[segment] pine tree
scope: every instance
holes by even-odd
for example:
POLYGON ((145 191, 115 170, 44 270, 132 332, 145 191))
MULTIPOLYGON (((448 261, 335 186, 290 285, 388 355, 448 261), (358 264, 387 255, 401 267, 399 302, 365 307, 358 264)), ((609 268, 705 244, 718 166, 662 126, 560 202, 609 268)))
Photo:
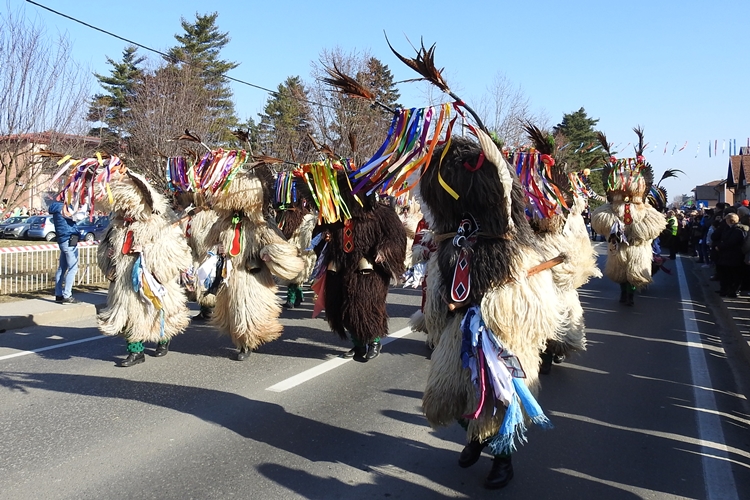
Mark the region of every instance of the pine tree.
POLYGON ((299 76, 286 78, 284 83, 280 84, 276 93, 268 99, 258 127, 260 147, 263 154, 300 162, 308 160, 313 150, 312 144, 307 135, 313 133, 307 91, 299 76))
POLYGON ((601 148, 591 151, 599 145, 596 133, 595 127, 599 120, 588 117, 586 110, 582 107, 573 113, 564 114, 562 122, 554 127, 553 131, 559 143, 566 144, 564 152, 567 163, 567 171, 582 171, 587 168, 593 168, 589 178, 592 188, 599 194, 604 194, 600 170, 598 170, 597 160, 602 159, 602 152, 601 148))
POLYGON ((116 62, 107 56, 107 62, 112 68, 109 75, 94 74, 106 93, 94 95, 90 103, 86 120, 102 124, 89 130, 89 135, 100 137, 103 150, 114 153, 120 149, 122 140, 127 136, 130 108, 129 101, 133 98, 136 86, 143 76, 142 70, 139 66, 146 58, 138 55, 136 46, 128 46, 123 51, 121 62, 116 62))
POLYGON ((227 32, 221 32, 216 24, 218 13, 202 15, 197 14, 194 22, 189 22, 183 18, 180 22, 185 34, 175 34, 175 39, 181 44, 168 50, 168 62, 178 67, 190 66, 193 70, 197 69, 204 86, 210 97, 209 109, 213 122, 211 134, 218 141, 226 141, 231 140, 230 130, 238 125, 238 120, 235 113, 231 87, 225 77, 228 72, 237 67, 238 63, 220 59, 220 51, 229 43, 230 39, 227 32))

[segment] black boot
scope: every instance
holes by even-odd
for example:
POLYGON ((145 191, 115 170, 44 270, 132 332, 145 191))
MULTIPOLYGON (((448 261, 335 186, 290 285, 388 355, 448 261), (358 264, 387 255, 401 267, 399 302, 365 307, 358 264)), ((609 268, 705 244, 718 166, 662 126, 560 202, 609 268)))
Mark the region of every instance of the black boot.
POLYGON ((143 352, 134 353, 132 351, 125 359, 119 362, 119 367, 128 367, 145 362, 145 356, 143 352))
POLYGON ((474 439, 465 446, 461 453, 457 464, 462 468, 467 468, 475 464, 479 459, 483 450, 486 446, 486 444, 474 439))
POLYGON ((366 356, 367 361, 375 358, 379 355, 381 351, 382 345, 380 341, 372 342, 368 345, 368 350, 366 356))
POLYGON ((340 356, 346 359, 353 358, 364 359, 367 352, 367 346, 356 346, 351 349, 345 353, 340 356))
POLYGON ((563 354, 557 354, 553 355, 553 362, 556 364, 561 364, 566 358, 567 357, 563 354))
POLYGON ((299 307, 303 301, 303 291, 300 285, 295 291, 294 305, 295 307, 299 307))
POLYGON ((162 357, 167 355, 169 351, 169 345, 170 341, 168 341, 164 343, 158 343, 154 353, 154 357, 162 357))
POLYGON ((283 308, 289 309, 293 309, 295 306, 295 304, 289 300, 283 304, 283 308))
POLYGON ((247 359, 250 356, 251 352, 247 347, 241 347, 239 351, 236 359, 239 361, 243 361, 247 359))
POLYGON ((540 366, 539 373, 545 375, 550 373, 553 361, 553 355, 546 352, 542 352, 541 356, 542 362, 540 366))
POLYGON ((629 290, 627 294, 627 300, 626 305, 630 306, 634 306, 634 292, 631 290, 629 290))
POLYGON ((627 292, 626 285, 624 284, 620 284, 621 292, 621 293, 619 301, 621 303, 626 303, 627 301, 627 292))
POLYGON ((505 487, 510 482, 513 477, 513 469, 510 454, 506 457, 495 457, 493 460, 493 464, 491 470, 484 483, 484 487, 488 489, 499 489, 505 487))

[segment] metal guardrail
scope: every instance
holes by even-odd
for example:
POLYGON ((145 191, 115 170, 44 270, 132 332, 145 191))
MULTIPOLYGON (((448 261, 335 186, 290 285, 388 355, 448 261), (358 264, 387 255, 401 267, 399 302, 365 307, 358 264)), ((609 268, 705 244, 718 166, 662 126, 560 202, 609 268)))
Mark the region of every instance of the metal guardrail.
MULTIPOLYGON (((54 281, 59 262, 60 251, 57 244, 45 244, 19 247, 0 248, 0 295, 30 292, 54 287, 54 281)), ((79 262, 76 277, 76 285, 90 285, 106 283, 106 279, 97 264, 97 253, 98 243, 79 242, 78 246, 79 250, 79 262)))

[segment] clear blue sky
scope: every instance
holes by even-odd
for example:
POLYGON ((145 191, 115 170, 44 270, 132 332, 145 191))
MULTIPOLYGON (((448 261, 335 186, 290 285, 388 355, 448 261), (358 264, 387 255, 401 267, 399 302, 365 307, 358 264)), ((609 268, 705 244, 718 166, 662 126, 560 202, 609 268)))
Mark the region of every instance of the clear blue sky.
MULTIPOLYGON (((468 102, 477 101, 500 71, 522 88, 536 110, 544 111, 553 124, 559 123, 563 115, 583 107, 615 145, 634 141, 633 126, 641 125, 651 146, 646 155, 658 176, 667 168, 679 168, 687 173, 679 179, 664 182, 671 196, 689 192, 695 185, 726 177, 729 145, 722 155, 722 142, 737 139, 737 146, 746 146, 750 135, 749 65, 745 59, 750 43, 747 27, 750 14, 749 0, 617 1, 560 0, 494 1, 433 1, 321 2, 296 0, 253 2, 233 0, 196 1, 138 0, 107 2, 88 0, 38 0, 41 4, 162 51, 176 43, 172 35, 181 32, 180 16, 192 21, 197 13, 219 12, 218 25, 232 37, 221 57, 241 63, 230 75, 274 90, 287 76, 298 75, 309 81, 311 64, 323 49, 366 50, 389 65, 397 81, 416 76, 390 53, 382 31, 402 54, 413 55, 405 36, 417 44, 421 36, 427 45, 437 43, 436 61, 451 86, 468 102), (718 140, 719 154, 708 157, 708 141, 718 140), (681 148, 687 140, 687 148, 672 155, 673 147, 681 148)), ((48 27, 49 31, 66 33, 74 43, 74 58, 94 71, 108 73, 105 56, 118 60, 125 43, 52 14, 22 0, 10 0, 2 9, 19 7, 48 27)), ((269 95, 259 90, 233 83, 239 116, 256 118, 269 95)), ((401 84, 402 105, 421 106, 426 104, 414 84, 401 84)))

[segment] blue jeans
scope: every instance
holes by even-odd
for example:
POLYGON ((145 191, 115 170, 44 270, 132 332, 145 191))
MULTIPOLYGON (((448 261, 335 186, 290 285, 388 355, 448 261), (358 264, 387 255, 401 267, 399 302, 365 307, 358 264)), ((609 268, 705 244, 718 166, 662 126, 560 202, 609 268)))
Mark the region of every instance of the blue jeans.
POLYGON ((60 251, 59 265, 55 277, 55 295, 59 297, 68 298, 72 297, 72 289, 77 271, 78 267, 78 250, 77 246, 70 246, 68 241, 58 243, 60 251))

